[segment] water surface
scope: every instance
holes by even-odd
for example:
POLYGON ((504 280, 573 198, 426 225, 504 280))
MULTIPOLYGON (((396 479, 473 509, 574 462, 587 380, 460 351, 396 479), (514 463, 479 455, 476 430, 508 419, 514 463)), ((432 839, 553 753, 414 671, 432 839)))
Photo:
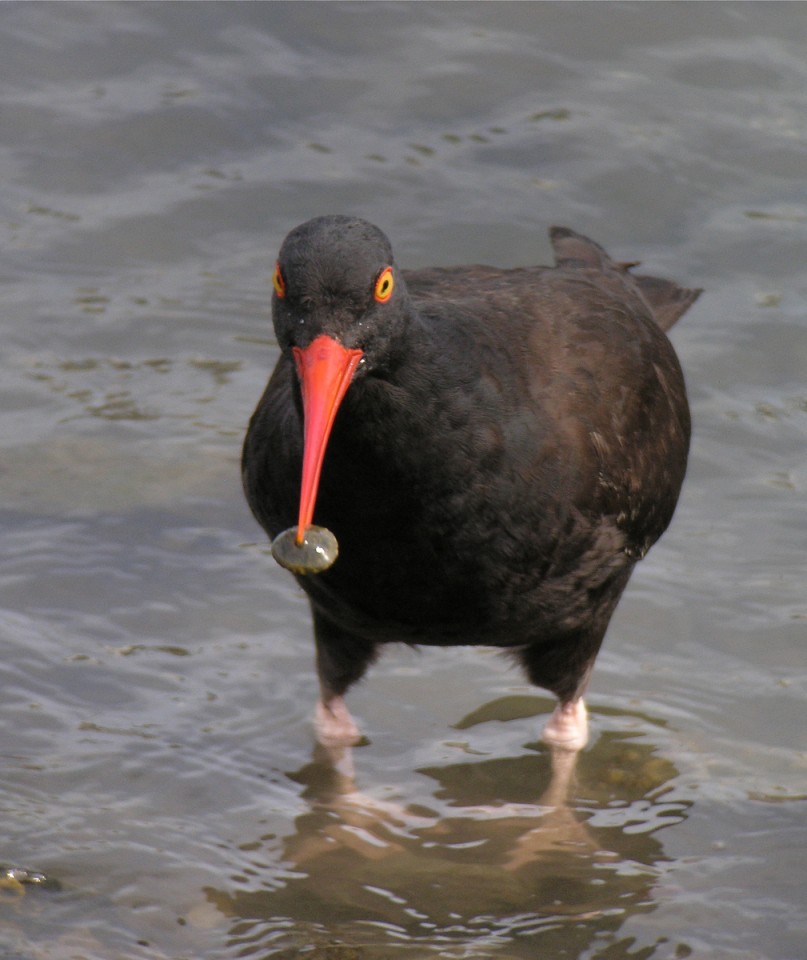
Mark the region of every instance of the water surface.
POLYGON ((259 957, 383 960, 394 957, 801 960, 807 931, 803 900, 807 785, 805 544, 807 311, 805 160, 807 140, 807 15, 803 4, 436 4, 88 4, 6 3, 0 12, 0 224, 3 304, 0 525, 0 746, 1 864, 45 873, 52 886, 0 879, 0 955, 22 960, 259 957), (349 700, 370 741, 336 766, 315 747, 309 718, 316 693, 307 607, 290 577, 276 566, 241 497, 237 465, 244 428, 276 356, 269 320, 270 270, 280 240, 299 221, 326 212, 351 212, 376 222, 390 235, 402 265, 547 262, 549 224, 566 224, 597 239, 615 256, 707 291, 672 334, 688 379, 695 427, 690 473, 673 527, 638 570, 613 622, 592 683, 593 738, 564 790, 537 735, 552 703, 489 651, 390 650, 349 700))

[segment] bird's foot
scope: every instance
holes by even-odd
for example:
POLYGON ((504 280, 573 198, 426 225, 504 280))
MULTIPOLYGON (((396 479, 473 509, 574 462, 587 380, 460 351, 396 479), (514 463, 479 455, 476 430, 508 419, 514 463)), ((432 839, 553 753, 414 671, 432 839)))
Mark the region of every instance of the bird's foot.
POLYGON ((315 713, 315 726, 317 738, 321 744, 327 747, 356 745, 361 739, 361 733, 350 714, 342 696, 336 696, 326 702, 321 699, 317 703, 315 713))
POLYGON ((563 704, 558 704, 552 714, 542 734, 544 741, 554 748, 575 751, 582 749, 586 745, 588 738, 588 727, 587 710, 582 698, 563 704))

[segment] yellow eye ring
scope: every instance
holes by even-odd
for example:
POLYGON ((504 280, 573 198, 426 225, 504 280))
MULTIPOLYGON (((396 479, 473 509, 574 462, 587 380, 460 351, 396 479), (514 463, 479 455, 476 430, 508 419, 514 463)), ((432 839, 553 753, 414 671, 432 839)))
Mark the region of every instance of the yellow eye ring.
POLYGON ((374 291, 374 296, 375 300, 382 303, 386 303, 391 297, 394 289, 394 281, 393 268, 389 266, 381 271, 376 281, 374 291))
POLYGON ((276 263, 274 269, 272 279, 272 284, 276 295, 281 299, 286 296, 286 286, 284 278, 281 271, 279 263, 276 263))

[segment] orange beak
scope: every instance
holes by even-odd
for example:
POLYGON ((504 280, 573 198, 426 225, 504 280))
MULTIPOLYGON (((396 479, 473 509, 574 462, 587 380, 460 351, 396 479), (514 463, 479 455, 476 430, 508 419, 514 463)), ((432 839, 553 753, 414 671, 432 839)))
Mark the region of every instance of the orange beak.
POLYGON ((347 349, 333 339, 321 334, 305 348, 293 347, 293 354, 300 380, 304 415, 304 445, 300 502, 296 543, 302 544, 307 528, 311 525, 326 446, 337 411, 363 353, 358 349, 347 349))

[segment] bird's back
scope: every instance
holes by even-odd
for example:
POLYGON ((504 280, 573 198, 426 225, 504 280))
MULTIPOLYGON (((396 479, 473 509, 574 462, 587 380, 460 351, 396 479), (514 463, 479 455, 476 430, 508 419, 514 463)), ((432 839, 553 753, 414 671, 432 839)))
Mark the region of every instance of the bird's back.
POLYGON ((682 287, 670 280, 631 273, 632 269, 640 265, 636 262, 622 263, 613 261, 604 249, 592 240, 564 227, 552 227, 549 233, 555 255, 555 267, 540 266, 504 269, 486 265, 453 266, 404 271, 408 287, 415 298, 424 301, 438 301, 507 295, 507 291, 527 285, 536 286, 556 275, 563 285, 586 281, 604 294, 619 300, 628 300, 634 310, 645 310, 663 331, 669 330, 701 294, 701 290, 682 287))

